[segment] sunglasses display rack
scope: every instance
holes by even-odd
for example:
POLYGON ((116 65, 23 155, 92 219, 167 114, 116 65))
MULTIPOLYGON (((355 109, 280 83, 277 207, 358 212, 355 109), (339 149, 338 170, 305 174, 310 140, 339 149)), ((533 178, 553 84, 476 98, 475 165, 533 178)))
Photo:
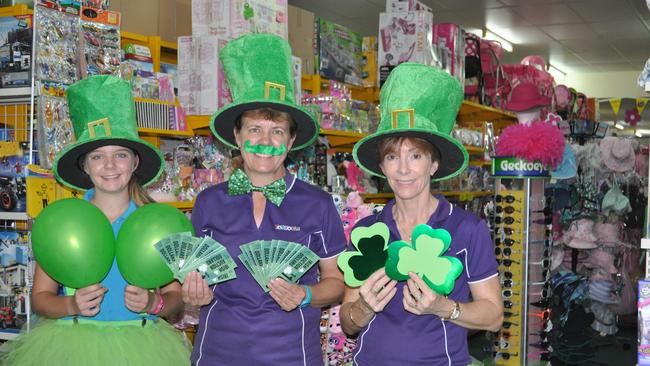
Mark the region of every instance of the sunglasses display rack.
POLYGON ((492 342, 492 353, 495 365, 533 365, 544 364, 550 357, 548 346, 548 333, 552 327, 550 320, 550 259, 551 231, 549 227, 550 221, 550 203, 544 197, 544 180, 535 179, 504 180, 496 185, 509 188, 497 191, 491 222, 499 273, 504 312, 504 321, 500 330, 494 334, 492 342))

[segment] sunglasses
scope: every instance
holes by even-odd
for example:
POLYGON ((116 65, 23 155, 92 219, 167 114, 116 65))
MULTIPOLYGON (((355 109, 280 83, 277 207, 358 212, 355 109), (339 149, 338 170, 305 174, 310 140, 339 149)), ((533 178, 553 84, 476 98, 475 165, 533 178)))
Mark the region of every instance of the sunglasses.
POLYGON ((513 263, 516 264, 520 264, 520 262, 518 261, 513 260, 509 259, 501 259, 497 258, 497 261, 498 265, 502 265, 506 267, 510 267, 513 263))
POLYGON ((508 317, 507 318, 519 316, 519 314, 517 313, 515 313, 507 311, 503 313, 504 317, 508 317))
POLYGON ((532 222, 535 224, 544 225, 551 225, 552 223, 552 218, 553 217, 547 216, 542 219, 533 220, 532 222))
POLYGON ((509 300, 504 300, 503 303, 505 308, 510 309, 514 306, 518 305, 518 304, 513 302, 509 300))
MULTIPOLYGON (((509 271, 505 271, 501 273, 504 275, 502 276, 506 278, 506 280, 510 280, 514 277, 513 272, 509 271)), ((517 273, 518 276, 521 276, 521 273, 517 273)))
POLYGON ((518 250, 514 250, 508 247, 504 248, 503 249, 499 247, 495 247, 494 252, 496 256, 498 256, 502 255, 506 257, 508 257, 514 253, 520 253, 522 252, 518 250))
POLYGON ((513 228, 505 227, 498 227, 496 228, 495 229, 495 234, 498 236, 504 235, 505 236, 511 236, 515 234, 516 233, 521 233, 521 231, 519 230, 514 230, 513 228))
POLYGON ((512 325, 517 326, 520 324, 511 322, 507 321, 504 321, 502 325, 502 327, 506 329, 510 329, 512 325))
POLYGON ((510 359, 511 355, 513 357, 517 357, 518 355, 518 353, 514 353, 498 352, 493 352, 493 357, 496 358, 503 358, 501 359, 506 360, 510 359))
POLYGON ((521 223, 521 221, 519 220, 515 220, 513 217, 509 216, 503 217, 498 216, 494 217, 494 222, 497 224, 501 224, 503 223, 507 225, 512 225, 515 223, 521 223))
POLYGON ((497 339, 499 340, 494 341, 494 345, 496 348, 503 349, 509 349, 510 347, 510 342, 503 338, 497 339))
POLYGON ((501 337, 507 339, 508 339, 512 337, 516 337, 520 335, 517 333, 511 333, 511 331, 508 331, 500 330, 498 334, 501 337))
MULTIPOLYGON (((540 275, 541 279, 540 280, 532 281, 535 282, 546 282, 550 280, 550 271, 548 268, 544 268, 539 275, 540 275)), ((531 272, 531 277, 535 277, 539 273, 534 272, 531 272)))
POLYGON ((514 196, 510 195, 496 195, 495 200, 498 203, 505 202, 511 204, 515 202, 521 202, 521 200, 520 199, 516 199, 514 196))
POLYGON ((511 291, 513 290, 507 289, 502 291, 502 297, 507 299, 512 297, 514 295, 519 295, 521 294, 511 291))
POLYGON ((508 238, 502 240, 501 238, 496 238, 495 240, 495 244, 498 245, 513 246, 516 242, 515 240, 508 238))
POLYGON ((500 214, 500 213, 504 212, 508 214, 521 213, 521 210, 517 210, 512 206, 504 206, 506 207, 500 206, 496 206, 496 210, 495 208, 496 213, 500 214))
POLYGON ((534 210, 530 212, 532 213, 542 213, 546 216, 551 216, 553 213, 553 211, 551 207, 547 206, 548 207, 544 207, 544 209, 540 210, 534 210))

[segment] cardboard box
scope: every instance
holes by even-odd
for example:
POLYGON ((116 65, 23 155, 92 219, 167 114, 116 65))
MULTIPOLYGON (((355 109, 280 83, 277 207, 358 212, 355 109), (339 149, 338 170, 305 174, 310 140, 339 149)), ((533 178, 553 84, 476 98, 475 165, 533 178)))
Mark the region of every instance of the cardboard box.
POLYGON ((218 57, 219 51, 226 45, 227 40, 218 36, 205 35, 192 37, 179 37, 178 46, 178 55, 179 59, 178 70, 178 96, 187 114, 194 115, 211 115, 218 109, 231 101, 230 93, 222 66, 218 57))
POLYGON ((328 79, 356 85, 362 85, 361 71, 362 65, 361 66, 362 55, 361 51, 362 45, 362 37, 358 34, 343 26, 318 18, 318 41, 319 71, 320 75, 328 79))
POLYGON ((289 5, 288 8, 288 37, 292 50, 292 54, 300 58, 302 63, 302 71, 307 74, 312 74, 316 73, 314 58, 314 49, 315 41, 314 26, 315 18, 314 13, 289 5))
POLYGON ((377 37, 369 36, 367 37, 363 37, 362 46, 362 52, 369 51, 374 51, 376 52, 378 48, 377 37))
POLYGON ((420 1, 416 0, 386 0, 386 12, 394 12, 417 11, 423 11, 434 12, 431 8, 427 6, 420 1))
POLYGON ((433 25, 433 46, 435 54, 438 56, 437 62, 437 66, 456 78, 463 84, 465 80, 465 62, 464 37, 462 29, 458 25, 451 23, 437 23, 433 25))
POLYGON ((363 87, 378 87, 377 78, 378 73, 377 70, 377 51, 363 51, 363 65, 362 69, 363 87))
POLYGON ((431 65, 433 61, 432 52, 432 46, 429 41, 432 37, 433 14, 426 11, 413 11, 409 12, 387 13, 380 13, 378 48, 378 77, 380 85, 382 85, 392 70, 401 63, 406 62, 414 62, 424 64, 431 65))
POLYGON ((0 36, 3 40, 3 44, 0 48, 0 88, 21 87, 25 87, 29 86, 31 82, 33 24, 32 15, 15 16, 1 17, 3 26, 0 32, 0 36))
POLYGON ((638 281, 638 362, 638 366, 650 366, 650 281, 646 279, 638 281))
POLYGON ((292 55, 292 70, 294 82, 294 96, 296 104, 302 104, 302 91, 301 87, 302 71, 302 62, 301 58, 292 55))
POLYGON ((215 35, 227 38, 236 38, 247 33, 267 33, 279 35, 284 39, 288 39, 287 0, 223 0, 219 1, 209 0, 192 0, 192 36, 209 35, 215 35))

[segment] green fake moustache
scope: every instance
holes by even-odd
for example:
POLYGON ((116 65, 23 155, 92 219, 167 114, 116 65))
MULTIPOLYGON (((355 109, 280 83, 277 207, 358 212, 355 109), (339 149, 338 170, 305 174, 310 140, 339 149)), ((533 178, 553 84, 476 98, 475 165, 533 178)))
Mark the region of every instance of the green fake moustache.
POLYGON ((271 145, 266 145, 262 144, 252 145, 249 140, 246 140, 244 146, 244 150, 249 153, 266 154, 264 155, 278 156, 283 155, 287 150, 286 146, 287 145, 283 144, 278 148, 271 145))

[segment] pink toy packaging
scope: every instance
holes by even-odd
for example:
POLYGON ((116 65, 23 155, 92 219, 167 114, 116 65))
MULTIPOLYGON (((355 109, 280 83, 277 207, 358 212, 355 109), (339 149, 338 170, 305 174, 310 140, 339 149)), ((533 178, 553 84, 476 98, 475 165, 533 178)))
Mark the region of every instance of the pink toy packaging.
POLYGON ((639 280, 638 283, 638 366, 650 366, 650 281, 646 280, 639 280))

